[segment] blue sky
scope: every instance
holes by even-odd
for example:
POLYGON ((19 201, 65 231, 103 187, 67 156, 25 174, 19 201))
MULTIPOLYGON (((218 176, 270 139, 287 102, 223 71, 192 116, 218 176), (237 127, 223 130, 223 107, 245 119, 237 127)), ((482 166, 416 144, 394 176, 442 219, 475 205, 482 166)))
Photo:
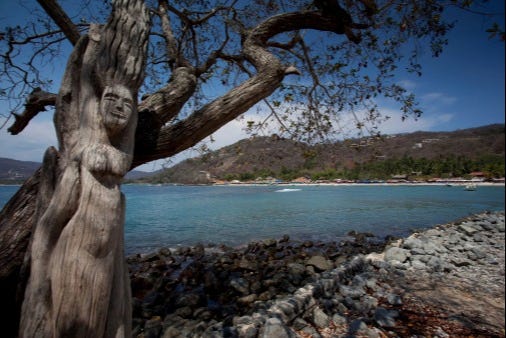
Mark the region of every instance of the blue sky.
MULTIPOLYGON (((447 131, 475 127, 493 123, 505 123, 505 43, 496 38, 490 40, 485 32, 492 22, 480 16, 459 11, 454 11, 450 14, 457 20, 456 28, 448 35, 449 42, 440 58, 432 58, 429 52, 422 56, 423 73, 422 77, 401 75, 397 80, 415 93, 424 111, 424 115, 417 121, 410 119, 401 123, 400 115, 395 106, 388 103, 379 102, 382 110, 393 117, 380 128, 385 134, 418 131, 447 131)), ((56 145, 51 114, 46 112, 35 118, 22 134, 14 137, 7 133, 7 126, 0 130, 0 156, 22 160, 41 161, 45 149, 51 145, 56 145)), ((245 121, 233 121, 217 132, 212 138, 216 141, 210 145, 214 149, 233 143, 247 136, 243 131, 245 121)), ((24 8, 14 8, 18 2, 0 0, 0 13, 17 13, 19 19, 23 14, 24 8)), ((492 1, 501 15, 491 20, 499 22, 504 28, 504 1, 492 1)), ((150 171, 160 168, 161 161, 143 166, 137 169, 150 171)), ((61 64, 47 67, 49 72, 60 73, 66 61, 62 60, 61 64)), ((15 19, 4 17, 0 14, 0 27, 15 19)), ((0 108, 4 114, 10 109, 6 102, 0 102, 0 108)), ((198 154, 191 151, 177 157, 175 161, 179 159, 198 154)), ((255 118, 253 114, 245 120, 255 118)))

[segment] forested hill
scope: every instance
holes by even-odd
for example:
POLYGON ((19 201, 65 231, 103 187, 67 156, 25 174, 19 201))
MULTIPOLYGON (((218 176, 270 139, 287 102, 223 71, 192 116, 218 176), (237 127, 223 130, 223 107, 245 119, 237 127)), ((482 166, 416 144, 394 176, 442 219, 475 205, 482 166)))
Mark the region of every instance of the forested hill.
POLYGON ((196 158, 188 159, 145 180, 151 183, 207 183, 213 180, 248 180, 269 176, 287 180, 302 176, 324 179, 344 178, 349 179, 383 179, 404 174, 430 177, 461 176, 474 171, 485 171, 489 176, 504 177, 505 131, 504 123, 450 132, 420 132, 392 135, 375 138, 352 139, 329 144, 322 144, 314 146, 275 136, 246 139, 196 158))

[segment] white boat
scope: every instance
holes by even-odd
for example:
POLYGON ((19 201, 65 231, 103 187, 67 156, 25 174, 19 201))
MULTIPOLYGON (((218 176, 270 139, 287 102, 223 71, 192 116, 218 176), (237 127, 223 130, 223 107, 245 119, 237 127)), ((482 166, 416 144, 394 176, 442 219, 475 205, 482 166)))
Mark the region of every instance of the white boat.
POLYGON ((292 189, 286 188, 284 189, 277 190, 274 192, 292 192, 301 191, 301 189, 292 189))
POLYGON ((467 184, 465 186, 465 190, 468 191, 475 191, 477 187, 476 184, 472 183, 467 184))

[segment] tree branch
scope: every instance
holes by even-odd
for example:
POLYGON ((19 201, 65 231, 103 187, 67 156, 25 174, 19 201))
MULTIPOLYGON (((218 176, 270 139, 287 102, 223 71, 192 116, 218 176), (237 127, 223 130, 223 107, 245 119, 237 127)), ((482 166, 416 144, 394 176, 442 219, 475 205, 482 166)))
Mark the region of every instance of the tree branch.
POLYGON ((25 109, 22 114, 17 114, 13 113, 15 120, 13 124, 8 128, 8 132, 9 132, 13 135, 17 135, 27 126, 31 119, 37 115, 38 113, 46 110, 45 107, 49 105, 54 106, 56 101, 56 94, 51 93, 43 91, 39 88, 35 88, 30 94, 26 100, 25 109))
POLYGON ((177 42, 175 38, 172 30, 170 21, 168 13, 169 8, 166 0, 159 0, 159 4, 158 8, 161 21, 163 36, 166 46, 166 52, 169 65, 172 69, 176 67, 183 66, 190 66, 189 61, 184 58, 178 50, 177 42))
POLYGON ((54 21, 63 32, 69 41, 74 45, 76 44, 80 37, 80 34, 77 28, 72 22, 71 20, 58 4, 55 0, 37 0, 37 1, 45 11, 54 21))

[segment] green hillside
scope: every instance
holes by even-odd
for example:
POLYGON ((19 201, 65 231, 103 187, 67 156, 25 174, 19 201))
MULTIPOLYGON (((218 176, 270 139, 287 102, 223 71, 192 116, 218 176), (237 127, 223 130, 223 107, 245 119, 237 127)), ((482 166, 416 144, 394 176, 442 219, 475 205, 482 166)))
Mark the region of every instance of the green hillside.
POLYGON ((347 140, 329 144, 310 145, 275 136, 246 139, 196 158, 188 159, 145 180, 151 183, 178 183, 189 184, 208 183, 215 180, 251 180, 261 177, 274 177, 284 180, 290 180, 302 176, 318 179, 387 179, 395 175, 407 175, 421 179, 432 177, 454 177, 465 176, 472 172, 482 171, 489 177, 504 177, 504 149, 505 137, 503 124, 496 124, 482 127, 451 132, 421 132, 384 136, 380 138, 368 138, 347 140))

